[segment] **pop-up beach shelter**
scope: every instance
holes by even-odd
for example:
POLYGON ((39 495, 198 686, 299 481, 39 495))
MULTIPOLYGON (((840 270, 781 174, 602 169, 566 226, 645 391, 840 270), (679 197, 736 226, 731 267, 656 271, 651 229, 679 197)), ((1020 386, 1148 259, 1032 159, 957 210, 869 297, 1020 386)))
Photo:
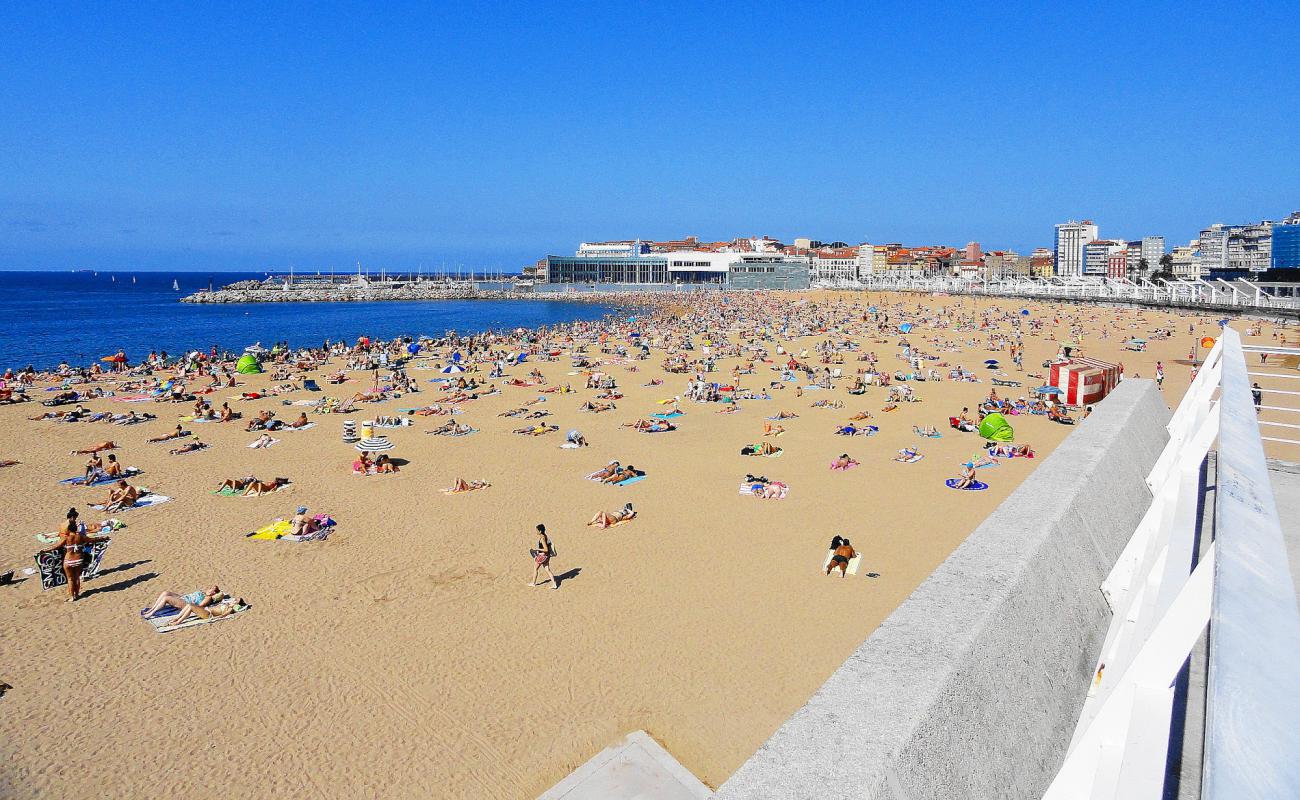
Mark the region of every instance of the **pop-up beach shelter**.
POLYGON ((236 371, 240 374, 260 374, 262 371, 261 365, 256 356, 250 353, 246 353, 240 357, 236 363, 236 371))
POLYGON ((999 442, 1010 442, 1014 440, 1014 429, 1000 413, 994 412, 987 415, 980 423, 978 430, 979 435, 988 440, 999 442))

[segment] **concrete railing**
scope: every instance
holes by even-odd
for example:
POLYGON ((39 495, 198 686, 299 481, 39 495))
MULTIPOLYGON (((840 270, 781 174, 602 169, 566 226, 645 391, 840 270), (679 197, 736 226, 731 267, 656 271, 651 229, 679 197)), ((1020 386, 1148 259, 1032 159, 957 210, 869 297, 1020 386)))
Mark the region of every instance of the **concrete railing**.
POLYGON ((1111 613, 1099 587, 1153 500, 1144 480, 1167 441, 1169 413, 1152 381, 1126 380, 1109 396, 1003 504, 872 634, 826 682, 716 793, 717 800, 784 798, 915 800, 922 798, 1029 798, 1041 796, 1060 766, 1084 701, 1077 687, 1089 685, 1111 613))

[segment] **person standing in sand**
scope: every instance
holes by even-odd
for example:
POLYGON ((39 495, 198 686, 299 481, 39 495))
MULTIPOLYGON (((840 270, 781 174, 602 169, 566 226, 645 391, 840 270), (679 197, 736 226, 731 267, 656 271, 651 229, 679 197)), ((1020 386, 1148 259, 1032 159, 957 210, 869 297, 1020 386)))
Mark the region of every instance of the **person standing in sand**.
POLYGON ((533 555, 535 566, 534 574, 529 586, 537 586, 542 585, 538 580, 541 570, 545 571, 555 589, 559 589, 559 582, 550 569, 549 564, 553 550, 551 542, 546 532, 544 524, 538 524, 536 528, 537 532, 537 547, 529 552, 533 555))
POLYGON ((59 530, 59 542, 53 546, 42 551, 47 552, 63 551, 62 567, 69 589, 68 603, 80 599, 81 577, 89 557, 89 545, 108 540, 104 537, 90 537, 85 534, 78 518, 78 513, 75 508, 70 508, 59 530))

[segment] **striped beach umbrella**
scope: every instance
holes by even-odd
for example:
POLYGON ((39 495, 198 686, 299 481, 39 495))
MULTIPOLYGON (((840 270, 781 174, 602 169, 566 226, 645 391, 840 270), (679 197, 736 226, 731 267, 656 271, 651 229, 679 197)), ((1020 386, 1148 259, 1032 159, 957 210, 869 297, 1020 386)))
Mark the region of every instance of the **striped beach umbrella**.
POLYGON ((393 449, 394 445, 387 437, 379 436, 380 437, 367 438, 362 440, 355 445, 356 449, 361 452, 381 452, 393 449))

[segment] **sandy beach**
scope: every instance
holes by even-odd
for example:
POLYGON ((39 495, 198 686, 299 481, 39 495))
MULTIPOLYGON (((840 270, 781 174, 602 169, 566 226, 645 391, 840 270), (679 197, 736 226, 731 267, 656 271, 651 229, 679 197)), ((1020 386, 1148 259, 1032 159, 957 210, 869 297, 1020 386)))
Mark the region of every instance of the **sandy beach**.
MULTIPOLYGON (((746 327, 770 355, 738 383, 773 399, 737 401, 735 414, 684 398, 689 375, 664 371, 667 346, 652 343, 675 325, 665 309, 642 320, 640 338, 610 336, 607 345, 651 344, 646 361, 603 355, 595 342, 586 355, 618 383, 616 409, 598 413, 577 410, 596 395, 565 349, 554 362, 534 357, 491 379, 488 363, 464 375, 500 387, 500 393, 457 405, 460 415, 408 416, 415 424, 383 431, 404 463, 397 475, 354 476, 355 448, 341 441, 341 426, 436 402, 444 351, 408 364, 422 390, 334 415, 282 404, 370 389, 371 372, 354 370, 340 387, 323 382, 345 359, 309 373, 323 388, 249 401, 228 398, 273 385, 270 374, 239 376, 241 386, 203 396, 244 413, 236 423, 184 423, 211 448, 182 456, 145 440, 169 431, 194 403, 86 401, 92 411, 157 413, 158 421, 131 426, 28 420, 46 409, 34 401, 0 408, 0 457, 21 462, 1 470, 0 570, 20 569, 16 585, 0 586, 0 680, 12 686, 0 700, 0 797, 78 796, 531 798, 630 730, 644 729, 711 787, 721 783, 1073 429, 1034 414, 1010 417, 1017 443, 1030 443, 1037 454, 977 471, 987 491, 950 491, 943 483, 982 448, 978 435, 949 429, 947 419, 990 395, 1027 396, 1077 324, 1083 352, 1147 379, 1163 361, 1165 400, 1175 406, 1191 379, 1191 343, 1220 331, 1213 315, 952 297, 810 293, 799 301, 820 309, 831 330, 764 339, 752 332, 776 320, 759 315, 746 327), (76 604, 20 572, 73 505, 87 521, 120 518, 101 570, 76 604), (68 452, 113 439, 119 461, 144 471, 130 483, 173 498, 162 505, 106 515, 87 508, 109 489, 62 485, 87 459, 68 452), (861 352, 875 352, 884 372, 908 368, 898 356, 900 337, 936 356, 942 373, 960 364, 983 380, 907 382, 921 399, 886 412, 888 387, 847 394, 861 352), (159 635, 138 613, 163 590, 186 592, 216 583, 252 608, 222 621, 159 635), (324 542, 264 541, 244 536, 300 507, 331 515, 338 524, 324 542), (314 428, 273 432, 277 445, 250 450, 246 420, 265 408, 287 421, 306 411, 314 428), (778 345, 812 367, 844 370, 832 389, 808 389, 809 381, 780 382, 778 345), (561 588, 530 587, 535 524, 544 522, 559 552, 552 564, 561 588), (844 580, 821 573, 827 543, 847 534, 864 557, 861 572, 844 580), (292 485, 263 497, 223 497, 212 491, 223 479, 286 476, 292 485), (658 401, 683 395, 676 430, 652 435, 622 426, 670 407, 658 401), (498 415, 538 398, 556 432, 534 437, 511 433, 531 421, 498 415), (1024 371, 989 339, 1023 309, 1024 371), (644 481, 609 487, 583 478, 613 459, 646 472, 644 481), (789 484, 786 499, 763 500, 737 493, 747 472, 789 484), (585 525, 596 512, 616 510, 633 502, 637 519, 606 530, 585 525), (846 437, 833 432, 857 411, 870 411, 877 435, 846 437), (847 338, 860 347, 823 366, 817 345, 847 338), (479 430, 463 438, 425 435, 452 419, 479 430), (779 437, 763 437, 764 423, 781 411, 797 413, 779 437), (458 478, 487 481, 489 488, 451 496, 440 491, 458 478), (742 446, 767 441, 783 450, 778 458, 741 456, 742 446), (984 360, 993 358, 1020 388, 995 387, 984 360), (591 446, 561 450, 566 431, 577 428, 591 446), (828 469, 842 452, 862 463, 846 472, 828 469), (892 460, 906 446, 925 455, 912 465, 892 460), (512 387, 536 368, 546 384, 512 387), (920 438, 913 425, 934 425, 943 438, 920 438), (891 315, 882 333, 868 305, 891 315), (1135 336, 1149 341, 1143 353, 1124 348, 1135 336), (972 325, 997 309, 994 329, 972 325), (573 393, 542 392, 569 383, 573 393)), ((706 378, 726 384, 742 359, 728 356, 706 378)), ((718 331, 692 333, 695 360, 718 331)), ((1271 324, 1254 341, 1276 342, 1271 324)), ((768 295, 774 308, 796 301, 768 295)))

